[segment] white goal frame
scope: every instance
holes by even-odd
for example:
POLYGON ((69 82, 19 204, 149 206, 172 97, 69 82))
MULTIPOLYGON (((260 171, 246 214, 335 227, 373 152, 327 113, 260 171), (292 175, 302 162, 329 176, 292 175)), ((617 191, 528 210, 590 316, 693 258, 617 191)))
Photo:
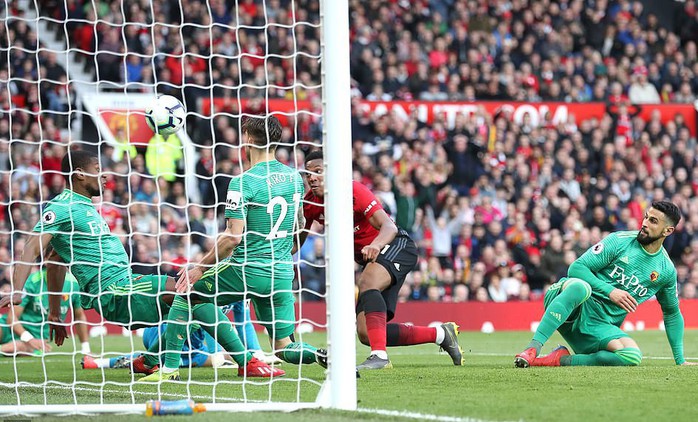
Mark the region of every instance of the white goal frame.
MULTIPOLYGON (((327 378, 314 402, 258 402, 236 403, 204 403, 208 411, 248 412, 255 411, 281 411, 286 412, 310 408, 327 408, 357 411, 356 351, 356 319, 354 309, 354 285, 350 277, 354 270, 353 255, 352 203, 351 188, 352 173, 349 46, 349 11, 348 0, 320 0, 321 41, 322 55, 321 59, 323 112, 323 140, 325 155, 326 241, 327 289, 327 317, 329 364, 327 378)), ((138 404, 0 405, 0 417, 14 416, 114 414, 145 414, 145 403, 138 404)))

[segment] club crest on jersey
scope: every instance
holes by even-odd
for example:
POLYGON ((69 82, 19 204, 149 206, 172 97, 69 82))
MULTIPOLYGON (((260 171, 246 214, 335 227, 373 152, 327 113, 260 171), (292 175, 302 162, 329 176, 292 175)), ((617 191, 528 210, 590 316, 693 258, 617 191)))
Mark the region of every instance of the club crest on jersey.
POLYGON ((67 301, 69 297, 69 295, 67 294, 63 294, 62 299, 63 301, 67 301))
POLYGON ((653 282, 657 281, 658 277, 659 277, 659 273, 656 271, 652 271, 652 273, 650 275, 650 281, 653 282))
POLYGON ((44 223, 49 224, 53 223, 55 221, 56 217, 55 213, 52 211, 48 211, 43 214, 42 219, 44 223))

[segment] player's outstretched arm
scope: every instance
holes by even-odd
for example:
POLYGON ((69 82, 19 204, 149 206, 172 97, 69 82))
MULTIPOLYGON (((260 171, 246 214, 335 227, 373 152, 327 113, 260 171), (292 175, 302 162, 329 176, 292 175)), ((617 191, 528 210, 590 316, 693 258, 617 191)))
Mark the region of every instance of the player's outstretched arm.
POLYGON ((397 227, 384 210, 380 209, 372 214, 369 220, 370 224, 375 228, 379 230, 379 233, 370 245, 366 246, 362 249, 362 254, 365 261, 370 262, 375 261, 382 249, 393 241, 398 232, 397 227))
POLYGON ((46 275, 49 294, 48 302, 49 308, 47 319, 49 323, 50 340, 54 340, 57 346, 61 346, 66 338, 68 338, 66 328, 62 323, 61 314, 60 310, 64 284, 67 271, 67 267, 62 262, 62 258, 52 249, 46 259, 46 275))
MULTIPOLYGON (((684 319, 680 310, 676 287, 676 281, 668 285, 657 291, 656 296, 662 310, 666 335, 672 350, 673 356, 677 365, 682 365, 686 364, 684 353, 684 319)), ((673 277, 674 281, 676 277, 674 273, 673 277)))
POLYGON ((189 287, 198 281, 206 270, 219 261, 230 256, 234 250, 241 242, 245 224, 244 220, 229 218, 226 221, 226 230, 218 236, 215 247, 208 252, 197 265, 188 270, 183 268, 178 274, 179 277, 176 283, 175 288, 178 293, 183 293, 187 291, 189 287))
POLYGON ((0 308, 8 306, 11 304, 17 305, 21 303, 22 297, 22 290, 36 260, 40 255, 48 246, 53 236, 51 233, 37 234, 31 235, 25 246, 19 261, 15 264, 12 279, 13 289, 14 293, 4 296, 0 300, 0 308))

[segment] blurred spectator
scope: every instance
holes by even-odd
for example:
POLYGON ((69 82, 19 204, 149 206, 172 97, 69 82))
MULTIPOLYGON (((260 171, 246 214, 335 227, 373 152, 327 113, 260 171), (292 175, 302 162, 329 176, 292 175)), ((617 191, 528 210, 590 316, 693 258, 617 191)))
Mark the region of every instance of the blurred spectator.
POLYGON ((649 83, 647 79, 647 69, 644 65, 636 67, 633 71, 633 77, 634 81, 629 88, 629 98, 632 103, 637 104, 655 104, 660 102, 660 97, 655 86, 649 83))

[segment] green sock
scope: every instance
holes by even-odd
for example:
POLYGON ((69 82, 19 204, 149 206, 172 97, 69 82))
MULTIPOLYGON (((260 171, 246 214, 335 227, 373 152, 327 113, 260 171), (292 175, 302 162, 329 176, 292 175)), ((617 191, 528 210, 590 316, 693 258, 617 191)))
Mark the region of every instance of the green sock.
POLYGON ((543 345, 549 338, 567 319, 575 309, 590 297, 591 293, 591 288, 588 283, 578 279, 569 279, 562 288, 562 290, 546 309, 537 330, 532 339, 543 345))
POLYGON ((540 354, 540 350, 542 349, 543 344, 540 342, 535 340, 531 340, 531 342, 527 345, 525 349, 534 348, 536 349, 536 355, 540 354))
POLYGON ((289 344, 278 353, 279 358, 289 363, 298 364, 310 364, 316 362, 316 354, 317 348, 306 343, 296 342, 289 344))
POLYGON ((197 304, 193 308, 193 316, 196 321, 201 323, 201 327, 205 329, 231 356, 241 367, 246 365, 248 361, 252 358, 252 353, 248 352, 240 339, 236 330, 233 325, 220 308, 212 303, 197 304))
POLYGON ((642 359, 642 354, 640 350, 636 348, 625 348, 613 352, 602 350, 595 353, 566 356, 561 357, 560 362, 561 366, 636 366, 640 364, 642 359))
POLYGON ((167 318, 169 320, 166 332, 166 350, 168 350, 165 354, 165 367, 172 369, 179 368, 182 348, 187 335, 187 325, 189 321, 190 313, 189 302, 178 296, 174 299, 167 318))
POLYGON ((160 365, 160 354, 162 350, 162 345, 166 345, 166 332, 162 332, 157 342, 152 343, 145 354, 144 352, 144 363, 150 367, 152 367, 156 365, 160 365))

